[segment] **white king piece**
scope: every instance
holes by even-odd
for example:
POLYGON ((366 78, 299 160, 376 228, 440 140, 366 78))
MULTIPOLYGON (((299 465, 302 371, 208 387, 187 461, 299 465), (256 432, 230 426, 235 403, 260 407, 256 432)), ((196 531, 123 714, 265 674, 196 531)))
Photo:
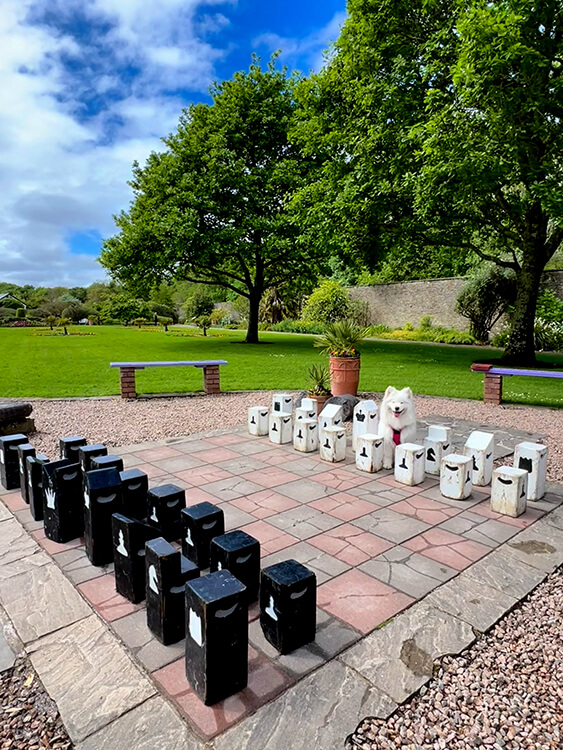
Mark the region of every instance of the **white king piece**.
POLYGON ((285 413, 270 413, 269 420, 269 436, 270 442, 277 444, 283 444, 292 442, 292 415, 289 413, 285 413))
POLYGON ((508 466, 502 466, 494 469, 492 481, 490 507, 493 512, 513 517, 517 517, 525 512, 527 503, 526 499, 527 491, 528 473, 525 469, 520 469, 508 466))
POLYGON ((268 407, 259 406, 249 407, 248 414, 248 431, 250 435, 259 436, 268 435, 269 429, 269 411, 268 407))
POLYGON ((396 481, 406 485, 412 486, 420 484, 424 481, 425 471, 424 450, 424 446, 412 443, 404 443, 396 446, 395 455, 395 464, 394 475, 396 481))
POLYGON ((381 435, 366 433, 357 437, 357 441, 355 454, 356 460, 356 467, 362 471, 373 473, 381 470, 383 465, 384 441, 384 437, 381 435))
POLYGON ((451 428, 440 425, 430 425, 428 428, 428 436, 424 438, 425 458, 425 470, 427 474, 434 475, 440 475, 440 470, 442 457, 450 451, 451 447, 451 428))
POLYGON ((444 497, 456 500, 463 500, 469 497, 472 491, 472 457, 452 453, 442 457, 441 463, 440 482, 440 492, 444 497))
POLYGON ((324 407, 319 416, 319 426, 321 430, 330 427, 342 427, 343 423, 343 410, 341 405, 331 404, 324 405, 324 407))
POLYGON ((330 426, 320 430, 319 436, 320 456, 322 460, 330 462, 339 462, 345 460, 346 454, 346 433, 345 428, 336 426, 330 426))
POLYGON ((295 450, 307 453, 317 451, 319 446, 318 428, 318 424, 316 419, 295 421, 293 431, 293 445, 295 450))
POLYGON ((547 447, 538 443, 524 442, 516 445, 514 456, 514 467, 526 470, 528 474, 527 499, 532 501, 539 500, 544 496, 546 487, 547 447))
POLYGON ((273 395, 272 400, 272 412, 277 413, 286 413, 292 414, 293 408, 293 400, 290 394, 279 393, 273 395))
POLYGON ((354 407, 353 420, 352 446, 355 451, 357 448, 357 438, 367 433, 374 434, 378 434, 378 407, 374 400, 362 400, 354 407))
POLYGON ((464 450, 464 454, 472 458, 472 477, 473 485, 478 486, 485 486, 490 484, 492 478, 494 457, 494 434, 480 431, 473 431, 469 436, 465 444, 464 450))

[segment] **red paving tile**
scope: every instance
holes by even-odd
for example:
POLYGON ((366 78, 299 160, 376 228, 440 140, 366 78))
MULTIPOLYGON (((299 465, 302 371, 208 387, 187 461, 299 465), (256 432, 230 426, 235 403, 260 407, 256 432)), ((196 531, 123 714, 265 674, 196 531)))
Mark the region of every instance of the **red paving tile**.
POLYGON ((278 467, 273 467, 263 470, 250 472, 244 475, 245 480, 253 482, 267 488, 273 488, 289 482, 300 480, 301 477, 286 470, 278 467))
POLYGON ((237 694, 212 706, 205 706, 197 696, 189 684, 185 676, 184 658, 180 659, 158 671, 154 672, 152 676, 165 693, 170 697, 202 738, 207 740, 226 730, 231 725, 273 698, 290 685, 291 681, 289 677, 265 658, 250 647, 249 652, 249 664, 248 687, 237 694))
POLYGON ((16 491, 2 496, 2 501, 7 508, 13 512, 26 509, 29 507, 22 498, 22 497, 19 491, 16 491))
POLYGON ((229 478, 233 476, 230 472, 219 468, 208 465, 202 466, 181 471, 173 475, 192 486, 199 487, 205 484, 229 478))
POLYGON ((395 544, 350 524, 343 525, 307 540, 309 544, 350 565, 357 566, 392 548, 395 544))
POLYGON ((207 438, 207 442, 211 443, 218 446, 223 446, 234 445, 246 442, 245 438, 240 435, 237 435, 230 433, 221 435, 210 438, 207 438))
POLYGON ((204 502, 209 502, 213 504, 217 504, 217 498, 209 493, 196 487, 190 487, 186 489, 186 503, 187 507, 204 502))
POLYGON ((42 548, 47 552, 52 555, 80 547, 84 545, 84 538, 79 538, 63 544, 60 544, 46 538, 44 529, 40 529, 35 531, 31 534, 42 548))
POLYGON ((237 499, 231 500, 229 504, 242 510, 260 519, 269 517, 298 506, 299 503, 272 490, 263 490, 237 499))
POLYGON ((260 542, 261 548, 261 555, 265 556, 289 547, 297 543, 299 540, 262 520, 260 520, 242 527, 241 530, 256 538, 260 542))
POLYGON ((442 529, 429 529, 429 530, 403 543, 406 548, 419 553, 436 561, 447 565, 456 570, 461 571, 491 551, 489 547, 474 541, 470 541, 442 529))
POLYGON ((82 592, 85 597, 105 621, 110 622, 127 615, 140 609, 144 605, 140 604, 135 605, 117 593, 115 589, 115 577, 111 574, 106 574, 78 585, 78 589, 82 592))
POLYGON ((202 461, 209 464, 216 463, 233 459, 240 459, 240 454, 233 451, 227 448, 221 447, 201 451, 191 454, 192 458, 202 461))
POLYGON ((158 461, 182 455, 182 452, 169 447, 157 447, 159 448, 148 449, 133 453, 136 457, 144 461, 152 463, 158 461))
POLYGON ((353 569, 325 583, 318 588, 317 597, 318 604, 321 608, 366 634, 410 605, 414 599, 380 582, 359 570, 353 569))
POLYGON ((328 514, 343 521, 350 521, 374 511, 374 507, 372 503, 360 499, 344 492, 340 492, 328 497, 324 497, 312 502, 308 503, 309 506, 328 514))
POLYGON ((464 508, 461 502, 458 507, 451 507, 430 499, 416 495, 388 506, 388 509, 407 515, 414 517, 423 522, 433 525, 437 525, 462 512, 464 508))
POLYGON ((316 481, 326 486, 343 491, 362 485, 373 480, 373 475, 363 476, 341 469, 335 469, 330 471, 326 471, 310 477, 311 480, 316 481))
POLYGON ((279 450, 272 449, 259 453, 259 460, 263 462, 267 463, 271 465, 279 465, 288 463, 292 459, 293 455, 283 450, 279 450))
POLYGON ((544 515, 544 511, 533 508, 528 508, 524 514, 516 518, 496 513, 492 511, 488 501, 471 508, 471 512, 476 513, 490 519, 494 519, 512 526, 522 529, 526 528, 544 515))
POLYGON ((143 472, 147 475, 149 479, 165 475, 169 472, 161 468, 149 463, 144 463, 134 467, 143 472))
POLYGON ((381 478, 377 480, 389 486, 390 488, 407 490, 415 494, 422 492, 436 486, 436 482, 433 482, 426 479, 423 483, 415 486, 408 486, 395 480, 392 474, 381 478))

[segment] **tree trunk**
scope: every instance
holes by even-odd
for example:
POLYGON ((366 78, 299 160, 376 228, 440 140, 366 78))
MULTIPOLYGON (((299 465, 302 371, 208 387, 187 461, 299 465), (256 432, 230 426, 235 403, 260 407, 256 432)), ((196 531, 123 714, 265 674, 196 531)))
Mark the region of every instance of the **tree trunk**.
POLYGON ((258 331, 259 317, 259 306, 261 298, 261 293, 256 293, 256 292, 249 297, 249 315, 247 332, 245 340, 245 343, 259 343, 258 331))
POLYGON ((533 263, 525 263, 517 274, 517 292, 511 329, 507 346, 503 359, 512 364, 527 365, 536 363, 535 351, 534 330, 535 317, 541 277, 543 268, 533 263))

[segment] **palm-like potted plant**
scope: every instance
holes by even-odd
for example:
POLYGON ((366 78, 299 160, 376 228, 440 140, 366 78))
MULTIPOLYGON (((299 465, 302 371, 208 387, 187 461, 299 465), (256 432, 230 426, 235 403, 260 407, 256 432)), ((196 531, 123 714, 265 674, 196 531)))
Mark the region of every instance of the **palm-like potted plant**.
POLYGON ((330 378, 330 387, 333 395, 338 396, 347 394, 356 395, 358 390, 360 367, 360 345, 369 334, 369 329, 361 327, 349 320, 343 320, 328 324, 325 333, 315 339, 314 345, 329 356, 330 378))
POLYGON ((316 402, 317 410, 317 415, 321 412, 327 399, 331 397, 330 384, 330 376, 327 368, 324 366, 312 364, 308 372, 310 380, 310 385, 307 394, 308 397, 316 402))

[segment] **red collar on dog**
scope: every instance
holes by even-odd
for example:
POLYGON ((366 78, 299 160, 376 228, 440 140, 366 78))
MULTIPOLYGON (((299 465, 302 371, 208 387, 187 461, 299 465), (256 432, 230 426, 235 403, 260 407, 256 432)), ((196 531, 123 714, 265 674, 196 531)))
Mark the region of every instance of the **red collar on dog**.
POLYGON ((393 441, 395 445, 399 445, 401 441, 400 442, 401 431, 394 428, 392 428, 393 430, 393 441))

